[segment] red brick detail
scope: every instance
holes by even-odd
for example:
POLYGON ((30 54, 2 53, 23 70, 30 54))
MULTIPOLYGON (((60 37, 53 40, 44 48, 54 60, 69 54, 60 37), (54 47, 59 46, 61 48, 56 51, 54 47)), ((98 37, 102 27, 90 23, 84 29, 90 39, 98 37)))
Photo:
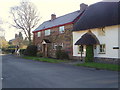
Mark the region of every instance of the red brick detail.
POLYGON ((54 28, 66 25, 71 24, 75 23, 74 22, 70 22, 68 23, 59 25, 48 28, 42 29, 43 30, 33 31, 33 33, 36 33, 40 31, 44 31, 45 30, 54 28))

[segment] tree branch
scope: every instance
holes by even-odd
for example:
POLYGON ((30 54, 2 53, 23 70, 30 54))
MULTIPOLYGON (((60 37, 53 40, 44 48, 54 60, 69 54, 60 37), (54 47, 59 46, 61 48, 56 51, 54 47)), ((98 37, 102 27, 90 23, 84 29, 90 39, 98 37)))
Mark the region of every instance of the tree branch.
POLYGON ((20 6, 14 7, 11 8, 11 13, 13 17, 13 20, 15 24, 11 26, 18 28, 16 29, 22 29, 24 32, 26 36, 29 40, 30 42, 31 40, 30 36, 31 38, 31 30, 37 25, 40 20, 35 7, 34 7, 33 3, 29 2, 22 2, 21 1, 20 6))

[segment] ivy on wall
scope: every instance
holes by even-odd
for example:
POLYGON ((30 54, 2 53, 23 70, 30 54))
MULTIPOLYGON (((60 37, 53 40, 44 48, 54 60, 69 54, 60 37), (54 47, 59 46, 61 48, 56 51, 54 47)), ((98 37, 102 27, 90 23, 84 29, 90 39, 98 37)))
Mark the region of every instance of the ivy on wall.
POLYGON ((87 45, 86 48, 86 53, 85 62, 93 62, 94 56, 93 45, 87 45))

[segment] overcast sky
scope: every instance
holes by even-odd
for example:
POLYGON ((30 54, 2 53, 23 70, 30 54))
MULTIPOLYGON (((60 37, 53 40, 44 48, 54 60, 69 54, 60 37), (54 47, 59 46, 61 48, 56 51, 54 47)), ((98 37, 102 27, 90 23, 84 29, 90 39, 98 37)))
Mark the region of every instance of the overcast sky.
MULTIPOLYGON (((65 14, 70 13, 72 12, 80 9, 80 3, 84 3, 89 5, 97 2, 102 1, 103 0, 28 0, 34 3, 37 9, 40 13, 40 15, 41 19, 40 24, 45 21, 50 19, 51 18, 51 14, 54 14, 55 13, 57 17, 60 16, 64 15, 65 14)), ((11 22, 9 10, 10 10, 10 6, 11 7, 18 5, 21 0, 0 0, 0 11, 2 11, 0 15, 0 19, 1 17, 4 22, 4 23, 8 23, 6 22, 10 23, 11 22)), ((5 38, 8 40, 13 39, 16 32, 17 34, 19 31, 11 27, 10 26, 9 24, 0 24, 4 29, 5 31, 5 38)), ((112 0, 108 0, 106 1, 110 1, 112 0)), ((120 0, 116 0, 118 1, 120 0)))

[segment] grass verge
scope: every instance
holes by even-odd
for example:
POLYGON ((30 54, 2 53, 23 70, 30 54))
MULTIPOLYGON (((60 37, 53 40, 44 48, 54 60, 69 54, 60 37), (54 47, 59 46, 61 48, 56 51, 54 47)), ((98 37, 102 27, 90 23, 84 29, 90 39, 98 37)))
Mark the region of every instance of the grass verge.
POLYGON ((86 63, 78 64, 74 64, 77 66, 81 66, 90 67, 98 69, 103 69, 115 71, 120 71, 120 65, 109 64, 97 63, 94 62, 90 63, 86 63))
POLYGON ((66 60, 61 60, 49 58, 39 57, 35 57, 25 56, 22 58, 27 59, 39 61, 52 63, 56 63, 65 62, 69 62, 66 60))

